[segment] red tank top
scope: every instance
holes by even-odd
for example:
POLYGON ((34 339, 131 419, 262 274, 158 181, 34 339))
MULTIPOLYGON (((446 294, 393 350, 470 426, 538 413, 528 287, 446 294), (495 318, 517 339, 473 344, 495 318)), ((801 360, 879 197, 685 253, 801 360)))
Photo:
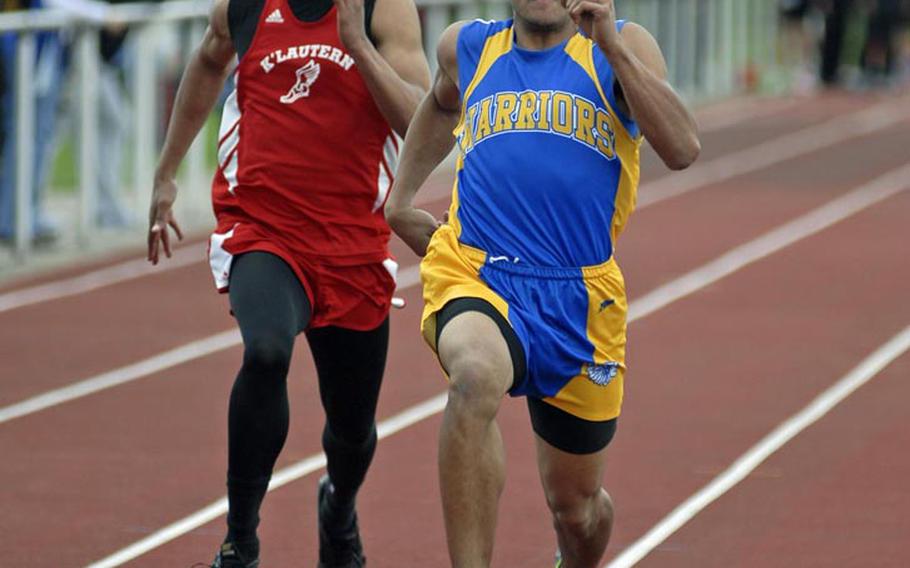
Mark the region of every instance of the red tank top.
POLYGON ((286 0, 266 0, 251 44, 239 62, 235 75, 236 89, 225 102, 218 147, 218 167, 213 184, 213 205, 220 227, 237 223, 253 223, 296 253, 308 255, 328 264, 345 265, 380 262, 388 257, 389 230, 382 212, 397 162, 398 145, 394 134, 375 104, 352 59, 338 37, 335 6, 317 22, 302 22, 295 17, 286 0))

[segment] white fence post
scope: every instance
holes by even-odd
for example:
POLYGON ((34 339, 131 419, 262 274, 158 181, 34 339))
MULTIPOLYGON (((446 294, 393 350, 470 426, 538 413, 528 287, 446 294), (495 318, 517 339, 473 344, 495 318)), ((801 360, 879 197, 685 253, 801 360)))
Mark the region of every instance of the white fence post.
POLYGON ((765 76, 777 71, 778 54, 777 52, 779 44, 777 40, 779 21, 779 17, 777 6, 773 4, 766 4, 762 3, 761 24, 763 31, 763 51, 761 60, 763 63, 763 72, 765 76))
POLYGON ((78 239, 83 243, 87 241, 96 222, 98 186, 98 119, 99 47, 99 38, 97 28, 82 27, 77 36, 76 45, 79 79, 79 171, 80 211, 77 228, 78 239))
POLYGON ((718 67, 719 59, 718 52, 720 44, 719 39, 720 31, 719 26, 720 16, 719 12, 721 3, 717 0, 707 0, 706 14, 705 15, 707 21, 705 25, 707 32, 704 52, 705 60, 704 77, 705 93, 709 99, 716 97, 719 91, 719 79, 718 67))
POLYGON ((154 166, 153 162, 157 136, 157 117, 155 73, 156 65, 156 57, 153 39, 153 29, 151 24, 139 24, 134 31, 135 35, 135 47, 133 51, 135 62, 132 89, 134 112, 133 137, 133 171, 134 201, 138 211, 145 212, 152 187, 154 166))
POLYGON ((671 79, 673 84, 678 86, 681 82, 682 73, 680 59, 679 23, 680 21, 680 0, 664 0, 663 5, 659 11, 659 28, 666 39, 667 51, 667 61, 671 79))
POLYGON ((689 97, 696 97, 699 91, 698 78, 698 71, 699 63, 697 59, 698 55, 699 29, 699 13, 697 0, 687 0, 685 5, 686 11, 685 47, 681 52, 685 60, 685 67, 687 74, 685 79, 686 91, 689 97))
POLYGON ((436 56, 436 48, 439 37, 443 33, 450 23, 449 10, 449 6, 442 4, 434 4, 426 7, 423 33, 424 47, 427 57, 431 73, 431 76, 435 76, 438 64, 436 56))
POLYGON ((749 25, 749 8, 750 0, 738 0, 735 2, 736 8, 734 30, 734 35, 736 50, 734 77, 737 81, 739 86, 742 86, 743 73, 749 60, 750 52, 750 41, 751 31, 749 25))
POLYGON ((25 260, 31 248, 33 219, 33 204, 35 132, 35 104, 34 71, 36 59, 36 40, 34 32, 27 31, 19 34, 16 54, 15 139, 16 158, 15 177, 16 182, 14 218, 15 230, 14 234, 16 255, 21 260, 25 260))
MULTIPOLYGON (((207 139, 207 122, 191 145, 187 157, 186 180, 183 186, 188 213, 193 216, 201 215, 202 211, 206 209, 209 194, 206 190, 207 175, 205 162, 207 139)), ((196 20, 190 26, 187 41, 187 47, 184 51, 184 64, 188 62, 195 48, 200 42, 207 26, 206 21, 196 20)))
POLYGON ((731 92, 736 83, 734 75, 735 71, 734 37, 734 30, 733 28, 735 20, 734 15, 736 0, 722 0, 722 9, 720 43, 719 48, 721 77, 720 86, 722 94, 727 94, 731 92))

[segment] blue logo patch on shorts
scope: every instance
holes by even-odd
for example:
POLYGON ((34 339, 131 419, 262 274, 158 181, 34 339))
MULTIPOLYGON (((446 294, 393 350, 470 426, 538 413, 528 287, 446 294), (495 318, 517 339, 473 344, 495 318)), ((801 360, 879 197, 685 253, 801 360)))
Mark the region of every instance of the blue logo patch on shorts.
POLYGON ((620 364, 616 362, 608 362, 598 365, 587 365, 587 375, 590 380, 597 385, 605 387, 614 379, 618 372, 620 364))

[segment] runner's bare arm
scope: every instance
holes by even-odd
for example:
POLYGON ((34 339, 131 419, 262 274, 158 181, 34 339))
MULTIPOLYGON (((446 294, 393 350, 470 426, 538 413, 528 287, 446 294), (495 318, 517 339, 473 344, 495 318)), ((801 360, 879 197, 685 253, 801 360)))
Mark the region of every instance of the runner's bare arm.
POLYGON ((375 47, 367 38, 364 25, 363 0, 335 0, 338 13, 339 36, 355 61, 358 69, 381 112, 396 133, 404 137, 416 109, 429 86, 429 71, 422 47, 420 23, 413 0, 377 0, 372 17, 371 30, 376 43, 375 47))
POLYGON ((149 216, 148 251, 147 259, 156 265, 159 258, 159 247, 163 246, 166 256, 172 256, 168 226, 174 229, 179 239, 183 236, 173 216, 172 208, 178 190, 174 179, 179 165, 215 104, 232 65, 235 53, 231 40, 227 15, 229 0, 216 0, 210 13, 209 24, 201 43, 191 58, 181 81, 163 147, 156 170, 149 216))
POLYGON ((216 0, 210 15, 209 25, 199 46, 191 57, 180 83, 155 177, 167 177, 172 178, 191 144, 215 105, 232 65, 235 53, 230 34, 227 15, 229 0, 216 0))
POLYGON ((386 218, 391 228, 419 255, 424 255, 430 238, 440 224, 429 212, 414 208, 412 202, 418 190, 433 170, 451 151, 455 141, 452 131, 459 121, 461 108, 456 52, 458 34, 464 22, 454 23, 441 35, 437 51, 439 66, 432 88, 420 104, 406 136, 397 174, 385 208, 386 218))
POLYGON ((700 150, 696 121, 679 96, 667 81, 667 67, 657 42, 646 29, 634 23, 628 23, 622 28, 621 37, 625 46, 617 49, 608 56, 622 90, 622 99, 627 106, 626 110, 638 123, 644 136, 669 168, 678 170, 686 168, 696 160, 700 150))
POLYGON ((658 44, 648 31, 634 23, 627 23, 620 32, 616 31, 614 0, 564 0, 572 18, 597 44, 607 58, 615 72, 628 112, 638 123, 644 136, 669 168, 677 170, 686 168, 694 162, 700 152, 696 120, 667 80, 667 66, 658 44))

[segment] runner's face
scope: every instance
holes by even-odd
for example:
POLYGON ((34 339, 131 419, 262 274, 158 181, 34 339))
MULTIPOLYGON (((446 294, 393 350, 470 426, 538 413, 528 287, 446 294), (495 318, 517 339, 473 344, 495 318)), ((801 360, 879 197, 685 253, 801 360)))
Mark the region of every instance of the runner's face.
POLYGON ((513 8, 517 19, 522 21, 531 31, 546 32, 556 32, 561 30, 572 22, 564 5, 564 0, 512 0, 513 8))

